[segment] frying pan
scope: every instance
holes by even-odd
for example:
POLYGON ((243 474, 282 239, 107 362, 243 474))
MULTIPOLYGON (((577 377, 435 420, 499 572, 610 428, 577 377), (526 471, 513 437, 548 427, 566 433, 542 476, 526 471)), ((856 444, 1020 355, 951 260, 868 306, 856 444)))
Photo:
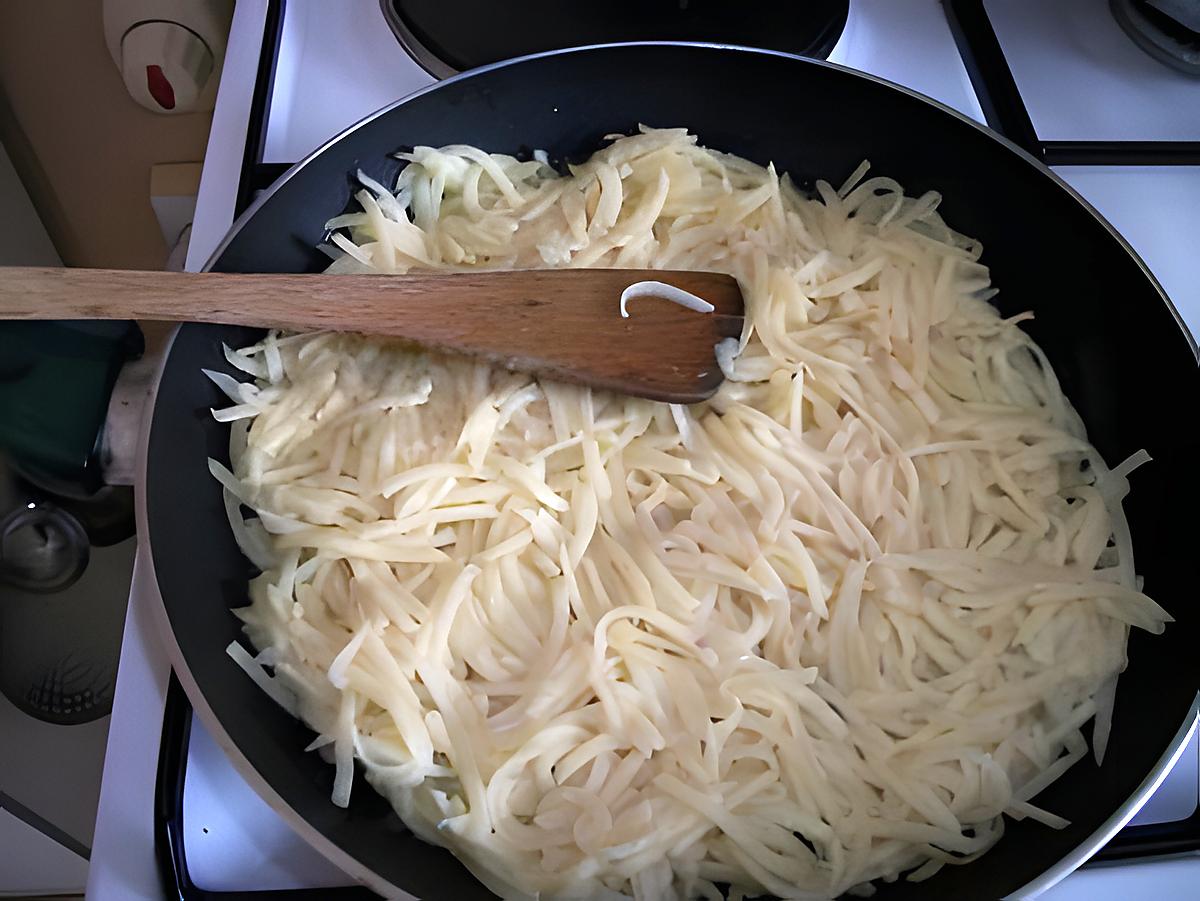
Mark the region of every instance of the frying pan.
MULTIPOLYGON (((928 883, 881 885, 878 899, 990 898, 1042 890, 1086 859, 1134 813, 1179 754, 1198 709, 1195 511, 1200 509, 1195 413, 1200 387, 1195 343, 1146 267, 1108 224, 1055 175, 1002 138, 946 107, 898 86, 834 65, 766 51, 711 45, 647 43, 598 46, 536 55, 475 70, 412 95, 344 132, 288 172, 240 218, 208 266, 215 271, 316 272, 328 261, 313 248, 323 240, 323 222, 348 207, 358 167, 385 184, 395 179, 400 163, 388 154, 414 144, 466 143, 515 154, 544 148, 555 161, 579 161, 603 145, 604 135, 648 125, 689 127, 707 145, 787 170, 802 187, 821 177, 837 183, 864 159, 917 194, 935 188, 944 194, 943 214, 952 227, 982 240, 1003 315, 1035 310, 1029 330, 1044 349, 1100 452, 1112 463, 1144 446, 1155 460, 1135 474, 1127 511, 1145 587, 1176 619, 1159 638, 1135 631, 1117 696, 1113 732, 1103 767, 1084 759, 1036 800, 1072 822, 1059 832, 1028 820, 1009 823, 1002 841, 976 863, 946 867, 928 883)), ((228 431, 208 414, 223 401, 201 368, 229 371, 220 347, 251 342, 256 332, 187 324, 178 331, 162 370, 147 447, 143 517, 177 671, 197 712, 251 784, 322 852, 380 893, 446 900, 491 897, 454 857, 411 836, 385 803, 360 779, 347 811, 329 803, 334 768, 302 750, 313 734, 270 701, 224 653, 241 632, 230 608, 244 605, 251 568, 238 551, 226 522, 219 485, 207 475, 205 457, 227 460, 228 431)))

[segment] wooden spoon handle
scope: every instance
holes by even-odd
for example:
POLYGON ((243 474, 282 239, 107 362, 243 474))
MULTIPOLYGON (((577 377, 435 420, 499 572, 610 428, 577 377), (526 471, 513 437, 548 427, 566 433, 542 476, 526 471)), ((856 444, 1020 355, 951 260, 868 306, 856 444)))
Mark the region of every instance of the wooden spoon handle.
POLYGON ((0 319, 135 319, 193 321, 302 330, 324 329, 403 337, 431 347, 477 355, 504 366, 645 396, 689 402, 709 396, 720 382, 711 349, 718 340, 741 334, 742 298, 736 279, 714 273, 649 270, 584 269, 406 274, 402 276, 354 275, 185 273, 12 267, 0 269, 0 319), (661 280, 706 299, 716 307, 712 314, 700 314, 661 300, 633 300, 629 318, 620 317, 619 298, 626 286, 645 280, 661 280))
POLYGON ((514 316, 520 309, 538 310, 553 302, 555 318, 582 321, 617 316, 620 293, 631 284, 647 280, 663 280, 712 302, 718 314, 742 315, 740 290, 729 276, 702 272, 620 269, 499 270, 449 273, 412 273, 401 276, 353 275, 191 273, 65 268, 0 267, 0 319, 137 319, 206 322, 291 329, 320 329, 402 335, 419 341, 428 328, 441 332, 450 315, 457 325, 443 330, 457 334, 464 323, 477 320, 494 329, 498 312, 514 316))

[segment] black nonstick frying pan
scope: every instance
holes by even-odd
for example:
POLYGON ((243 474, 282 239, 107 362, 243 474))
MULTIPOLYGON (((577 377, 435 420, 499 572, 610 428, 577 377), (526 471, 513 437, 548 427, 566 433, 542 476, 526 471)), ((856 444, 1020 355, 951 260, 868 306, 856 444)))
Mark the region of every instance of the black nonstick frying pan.
MULTIPOLYGON (((1003 840, 976 863, 944 869, 928 883, 883 885, 876 898, 993 898, 1045 888, 1081 862, 1111 836, 1149 793, 1177 754, 1198 708, 1196 561, 1200 555, 1197 411, 1200 386, 1196 347, 1163 292, 1127 244, 1061 180, 1014 146, 948 108, 888 83, 837 66, 765 51, 683 44, 637 44, 593 47, 534 56, 466 73, 401 101, 346 131, 290 171, 241 218, 211 262, 214 271, 318 272, 328 260, 316 251, 326 220, 347 207, 359 167, 381 182, 392 182, 400 165, 389 153, 416 144, 466 143, 514 154, 544 148, 554 160, 580 161, 602 145, 605 134, 631 131, 641 124, 690 127, 703 144, 785 169, 803 186, 820 177, 838 183, 864 159, 915 194, 935 188, 944 194, 943 215, 952 226, 981 240, 1005 316, 1032 308, 1037 317, 1027 326, 1044 348, 1100 451, 1111 464, 1144 446, 1155 461, 1137 471, 1126 507, 1145 587, 1176 619, 1159 638, 1135 631, 1117 697, 1113 733, 1102 769, 1087 758, 1038 798, 1038 803, 1070 819, 1072 825, 1058 832, 1031 821, 1009 822, 1003 840)), ((164 366, 148 441, 142 527, 147 530, 176 665, 193 705, 251 783, 322 851, 381 893, 443 900, 490 897, 450 853, 424 844, 407 832, 385 802, 360 781, 348 811, 329 803, 334 768, 302 750, 313 735, 270 701, 224 652, 241 631, 229 608, 243 605, 250 565, 241 557, 227 526, 219 485, 206 473, 206 456, 227 460, 228 428, 213 421, 208 409, 223 402, 201 368, 229 371, 220 345, 250 342, 255 332, 189 324, 179 330, 164 366)))

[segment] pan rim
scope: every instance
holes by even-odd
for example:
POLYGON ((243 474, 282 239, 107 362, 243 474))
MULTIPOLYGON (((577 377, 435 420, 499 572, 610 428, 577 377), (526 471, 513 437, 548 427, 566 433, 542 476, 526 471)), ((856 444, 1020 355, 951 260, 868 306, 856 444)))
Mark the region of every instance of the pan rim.
MULTIPOLYGON (((643 41, 595 44, 531 54, 466 71, 424 87, 377 110, 334 135, 288 169, 237 218, 201 269, 209 272, 254 215, 302 169, 344 138, 406 103, 448 84, 506 67, 548 57, 627 48, 674 48, 727 51, 779 58, 830 69, 888 87, 941 110, 1004 146, 1068 194, 1108 232, 1133 260, 1171 314, 1199 364, 1200 347, 1168 294, 1133 247, 1081 194, 1045 164, 994 130, 940 101, 892 81, 838 64, 779 51, 713 42, 643 41)), ((286 802, 250 762, 224 728, 196 682, 174 634, 159 586, 150 535, 146 485, 149 440, 153 427, 157 380, 139 450, 139 487, 136 514, 156 598, 157 619, 172 664, 197 714, 247 783, 312 846, 355 879, 387 897, 411 899, 411 895, 378 874, 324 835, 286 802)), ((1200 720, 1200 690, 1176 734, 1138 788, 1096 830, 1050 868, 1009 896, 1022 897, 1043 893, 1086 861, 1128 822, 1159 785, 1182 752, 1200 720)), ((178 328, 165 349, 159 375, 167 365, 178 328)))

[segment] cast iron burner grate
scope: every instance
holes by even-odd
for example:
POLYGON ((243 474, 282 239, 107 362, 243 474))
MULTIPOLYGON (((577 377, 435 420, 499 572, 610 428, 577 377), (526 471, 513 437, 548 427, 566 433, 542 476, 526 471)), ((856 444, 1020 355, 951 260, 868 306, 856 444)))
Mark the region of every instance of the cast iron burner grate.
MULTIPOLYGON (((1200 141, 1158 141, 1044 140, 1038 135, 1006 58, 999 39, 986 12, 984 0, 943 0, 952 33, 988 125, 1048 166, 1175 165, 1200 165, 1200 141)), ((1100 9, 1096 14, 1105 16, 1107 9, 1100 9)))

